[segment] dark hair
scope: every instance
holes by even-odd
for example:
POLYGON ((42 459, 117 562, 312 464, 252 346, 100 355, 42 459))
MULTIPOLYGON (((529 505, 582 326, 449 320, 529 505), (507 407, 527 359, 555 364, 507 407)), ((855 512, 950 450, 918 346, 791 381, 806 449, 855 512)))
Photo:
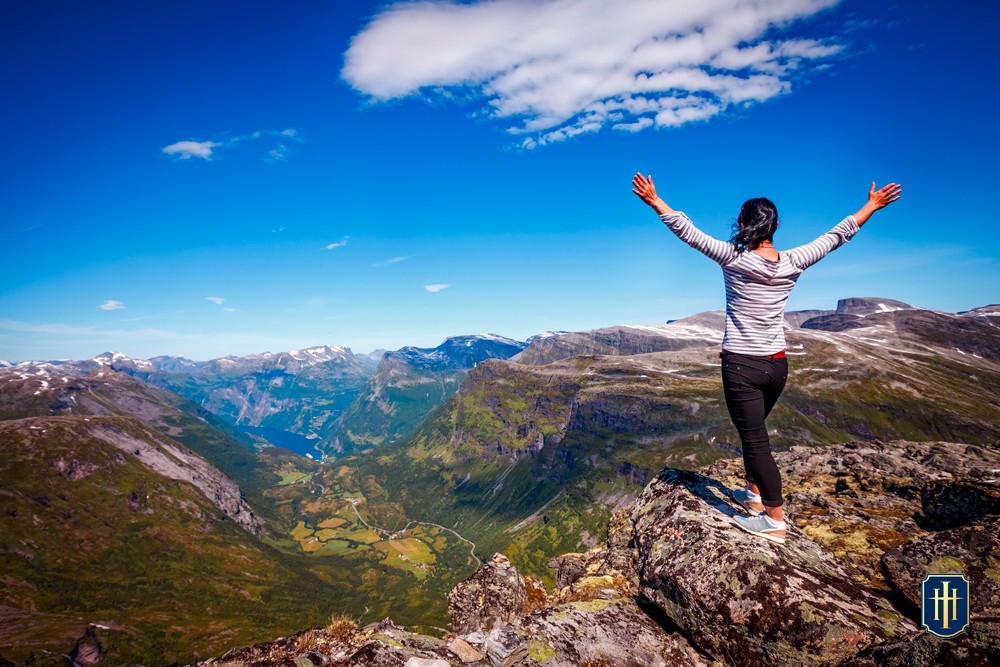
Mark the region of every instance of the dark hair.
POLYGON ((778 224, 778 213, 774 204, 768 198, 754 198, 746 201, 741 208, 740 214, 733 226, 733 233, 730 240, 739 252, 749 249, 756 249, 764 241, 771 241, 778 224))

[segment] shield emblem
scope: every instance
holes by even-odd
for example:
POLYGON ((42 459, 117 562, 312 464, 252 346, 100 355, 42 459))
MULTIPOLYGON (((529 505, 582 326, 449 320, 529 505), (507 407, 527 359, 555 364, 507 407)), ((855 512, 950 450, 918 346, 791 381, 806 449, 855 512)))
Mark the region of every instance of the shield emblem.
POLYGON ((941 638, 952 638, 965 631, 970 621, 969 592, 969 582, 963 574, 930 574, 921 583, 921 621, 923 626, 929 633, 941 638))

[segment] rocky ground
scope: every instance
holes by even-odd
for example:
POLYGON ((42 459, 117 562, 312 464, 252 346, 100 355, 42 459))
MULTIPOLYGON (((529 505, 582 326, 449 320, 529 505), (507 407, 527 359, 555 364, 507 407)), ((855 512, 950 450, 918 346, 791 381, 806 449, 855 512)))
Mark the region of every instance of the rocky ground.
POLYGON ((738 512, 727 491, 740 483, 741 461, 724 459, 698 472, 664 469, 633 502, 612 517, 604 544, 585 553, 561 555, 550 563, 556 574, 556 589, 547 592, 534 578, 522 576, 500 553, 448 596, 453 632, 439 638, 410 632, 386 620, 355 631, 312 630, 264 644, 235 650, 198 666, 299 665, 442 667, 449 665, 546 667, 756 664, 783 665, 992 665, 1000 660, 1000 448, 937 442, 876 441, 789 450, 776 456, 784 477, 790 540, 781 546, 733 529, 730 518, 738 512), (919 629, 919 585, 926 573, 962 572, 971 582, 972 622, 967 632, 951 640, 940 640, 919 629))

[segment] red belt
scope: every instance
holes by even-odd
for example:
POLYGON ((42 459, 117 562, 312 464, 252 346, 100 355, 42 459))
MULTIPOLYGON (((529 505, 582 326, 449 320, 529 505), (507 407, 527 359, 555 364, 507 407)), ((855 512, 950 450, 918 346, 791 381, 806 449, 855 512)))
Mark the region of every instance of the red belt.
MULTIPOLYGON (((771 360, 776 359, 786 358, 786 352, 783 350, 778 352, 771 355, 742 355, 747 356, 754 358, 760 358, 767 359, 771 360)), ((723 350, 719 352, 719 357, 721 358, 725 356, 736 354, 742 354, 723 350)))

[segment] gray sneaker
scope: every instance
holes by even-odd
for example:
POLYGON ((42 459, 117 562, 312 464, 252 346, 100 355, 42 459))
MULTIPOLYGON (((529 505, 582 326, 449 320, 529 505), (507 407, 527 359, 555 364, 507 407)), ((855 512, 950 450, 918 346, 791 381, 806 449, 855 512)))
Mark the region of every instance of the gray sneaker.
POLYGON ((736 516, 732 519, 734 524, 743 530, 747 532, 780 544, 785 542, 786 538, 786 528, 782 527, 778 528, 773 526, 766 515, 753 516, 755 517, 736 516))
POLYGON ((765 511, 764 505, 760 502, 755 500, 751 500, 749 493, 746 489, 736 489, 731 492, 732 498, 748 512, 751 516, 755 516, 759 515, 765 511))

